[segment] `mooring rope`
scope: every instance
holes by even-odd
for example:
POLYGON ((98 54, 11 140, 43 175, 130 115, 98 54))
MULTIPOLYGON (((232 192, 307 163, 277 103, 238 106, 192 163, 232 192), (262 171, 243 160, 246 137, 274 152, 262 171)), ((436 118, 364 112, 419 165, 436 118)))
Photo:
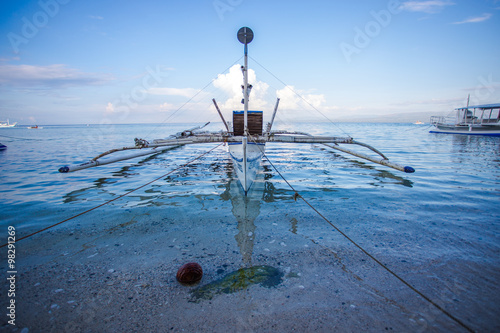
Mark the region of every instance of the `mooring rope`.
MULTIPOLYGON (((186 163, 170 171, 169 172, 158 177, 149 182, 129 191, 117 197, 103 203, 64 220, 32 233, 23 237, 16 239, 16 242, 33 236, 47 230, 59 225, 90 212, 106 205, 130 194, 161 179, 186 166, 190 164, 204 156, 217 148, 223 144, 221 143, 216 146, 193 159, 186 163)), ((4 247, 8 245, 7 243, 0 246, 0 248, 4 247)))
POLYGON ((266 71, 277 80, 282 84, 294 94, 307 104, 322 116, 329 122, 339 129, 342 132, 346 135, 350 137, 353 137, 337 124, 334 122, 329 118, 322 112, 307 100, 301 95, 280 79, 278 77, 265 67, 256 60, 253 57, 249 56, 253 61, 266 71))
POLYGON ((0 137, 11 138, 9 139, 24 140, 37 140, 39 139, 31 138, 23 138, 15 137, 4 135, 0 135, 0 137))
POLYGON ((285 178, 281 173, 270 160, 263 150, 261 149, 263 155, 273 168, 285 182, 294 192, 294 198, 300 197, 307 205, 338 232, 350 242, 376 263, 408 287, 451 319, 470 332, 474 332, 473 330, 460 320, 454 316, 438 304, 425 295, 381 262, 336 226, 329 220, 310 203, 298 192, 294 188, 285 178))
MULTIPOLYGON (((149 131, 149 132, 146 136, 150 135, 152 133, 163 124, 167 123, 171 118, 187 105, 197 96, 201 93, 208 87, 213 84, 213 83, 218 77, 219 76, 216 77, 211 79, 211 81, 207 83, 204 87, 200 89, 184 103, 167 117, 160 123, 155 127, 149 131)), ((222 72, 222 74, 226 72, 243 58, 243 56, 242 56, 234 62, 227 68, 222 72)))

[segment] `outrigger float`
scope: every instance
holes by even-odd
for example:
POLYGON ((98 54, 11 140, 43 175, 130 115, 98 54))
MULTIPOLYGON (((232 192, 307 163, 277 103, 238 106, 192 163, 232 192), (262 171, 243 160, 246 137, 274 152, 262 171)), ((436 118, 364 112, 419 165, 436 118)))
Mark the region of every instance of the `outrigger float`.
POLYGON ((179 146, 192 144, 215 143, 227 143, 229 153, 234 165, 238 179, 246 195, 255 178, 265 152, 265 145, 270 142, 287 143, 322 144, 332 149, 337 150, 407 173, 411 173, 415 171, 412 167, 399 165, 391 162, 379 151, 371 146, 354 140, 350 137, 316 136, 301 132, 271 131, 279 103, 278 97, 271 120, 263 130, 263 111, 248 111, 249 97, 252 86, 248 84, 248 45, 253 39, 253 32, 249 27, 244 27, 239 30, 237 35, 238 39, 244 46, 244 64, 241 68, 243 73, 243 111, 233 111, 233 123, 226 122, 215 100, 213 102, 220 116, 225 127, 225 131, 215 132, 201 131, 207 124, 183 131, 164 139, 157 139, 151 142, 136 138, 134 146, 110 150, 82 164, 60 167, 59 172, 66 173, 152 154, 162 153, 179 146), (344 148, 339 144, 347 144, 364 146, 380 156, 374 157, 344 148), (138 150, 138 152, 129 155, 103 159, 103 157, 114 153, 128 150, 138 150))

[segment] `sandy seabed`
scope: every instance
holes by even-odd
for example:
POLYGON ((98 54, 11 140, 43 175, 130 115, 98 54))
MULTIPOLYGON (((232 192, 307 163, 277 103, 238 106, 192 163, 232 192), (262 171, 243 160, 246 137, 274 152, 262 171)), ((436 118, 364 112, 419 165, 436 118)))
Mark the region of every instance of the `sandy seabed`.
MULTIPOLYGON (((212 332, 323 332, 394 331, 401 332, 466 331, 460 326, 374 263, 354 246, 328 228, 310 212, 295 208, 295 213, 287 216, 269 209, 243 221, 236 222, 234 210, 210 208, 208 202, 204 210, 196 206, 188 215, 186 207, 113 209, 93 212, 60 226, 17 243, 16 326, 9 325, 4 315, 0 330, 7 332, 212 332), (270 289, 257 283, 237 292, 216 294, 212 299, 193 300, 191 292, 196 288, 217 280, 241 268, 267 264, 283 272, 282 283, 270 289), (187 287, 178 283, 175 276, 178 268, 188 262, 197 262, 203 267, 204 275, 198 286, 187 287), (318 230, 313 227, 305 234, 297 230, 296 221, 316 221, 318 230)), ((445 265, 437 260, 416 264, 404 261, 395 263, 393 258, 378 252, 379 260, 394 268, 410 282, 474 329, 481 312, 480 300, 464 308, 460 295, 475 293, 453 279, 444 283, 433 278, 445 265)), ((479 322, 479 330, 486 331, 498 329, 498 321, 479 322)), ((1 292, 2 309, 6 307, 8 284, 4 281, 1 292)))

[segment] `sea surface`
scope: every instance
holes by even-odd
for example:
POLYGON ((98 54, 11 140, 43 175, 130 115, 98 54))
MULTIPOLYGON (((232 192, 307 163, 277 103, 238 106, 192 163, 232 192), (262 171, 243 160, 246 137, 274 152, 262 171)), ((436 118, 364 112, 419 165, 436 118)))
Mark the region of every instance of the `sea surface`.
MULTIPOLYGON (((19 127, 0 130, 0 142, 9 147, 0 153, 0 240, 6 243, 8 226, 15 226, 18 239, 115 199, 111 202, 16 244, 18 248, 27 247, 19 262, 31 267, 39 260, 51 260, 58 256, 57 247, 44 253, 44 259, 37 258, 36 249, 61 237, 57 232, 99 231, 99 217, 107 216, 107 227, 112 228, 133 220, 138 226, 150 216, 159 214, 178 222, 169 232, 173 242, 191 241, 212 249, 221 259, 230 248, 234 269, 257 262, 261 256, 271 257, 278 253, 293 262, 292 238, 333 252, 342 257, 343 272, 360 278, 371 288, 404 291, 404 296, 393 301, 401 304, 412 298, 416 310, 404 311, 395 327, 414 331, 463 329, 393 277, 389 276, 325 220, 330 222, 360 246, 473 329, 492 332, 500 329, 500 137, 430 134, 428 125, 348 123, 334 125, 327 123, 277 125, 277 129, 297 130, 319 135, 349 135, 380 150, 394 163, 412 166, 417 172, 407 174, 318 145, 304 144, 268 144, 260 173, 246 199, 238 183, 225 147, 221 146, 191 163, 186 164, 218 144, 185 146, 168 152, 66 174, 58 173, 60 166, 83 163, 109 149, 134 145, 134 137, 150 140, 167 136, 200 124, 165 124, 44 126, 38 130, 19 127), (121 198, 115 198, 156 179, 157 180, 121 198), (322 217, 295 195, 295 191, 320 213, 322 217)), ((141 237, 124 227, 120 237, 141 237)), ((195 247, 186 256, 193 260, 200 260, 195 247)), ((71 252, 71 239, 65 239, 65 250, 71 252)), ((221 124, 210 124, 206 130, 218 130, 221 124)), ((357 151, 372 154, 364 148, 351 147, 357 151)), ((2 247, 2 262, 6 256, 2 247)), ((110 233, 107 238, 118 237, 110 233)))

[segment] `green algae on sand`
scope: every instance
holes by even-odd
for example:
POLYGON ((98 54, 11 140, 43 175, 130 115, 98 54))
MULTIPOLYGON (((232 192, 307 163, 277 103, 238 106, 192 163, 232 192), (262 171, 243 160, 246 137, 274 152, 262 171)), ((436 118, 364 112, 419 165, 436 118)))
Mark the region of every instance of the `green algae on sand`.
POLYGON ((198 302, 202 300, 211 300, 215 295, 224 293, 228 294, 243 290, 254 284, 259 284, 264 287, 270 288, 279 285, 282 281, 283 273, 278 269, 270 266, 263 265, 246 268, 242 268, 208 284, 197 288, 192 291, 190 302, 198 302))

